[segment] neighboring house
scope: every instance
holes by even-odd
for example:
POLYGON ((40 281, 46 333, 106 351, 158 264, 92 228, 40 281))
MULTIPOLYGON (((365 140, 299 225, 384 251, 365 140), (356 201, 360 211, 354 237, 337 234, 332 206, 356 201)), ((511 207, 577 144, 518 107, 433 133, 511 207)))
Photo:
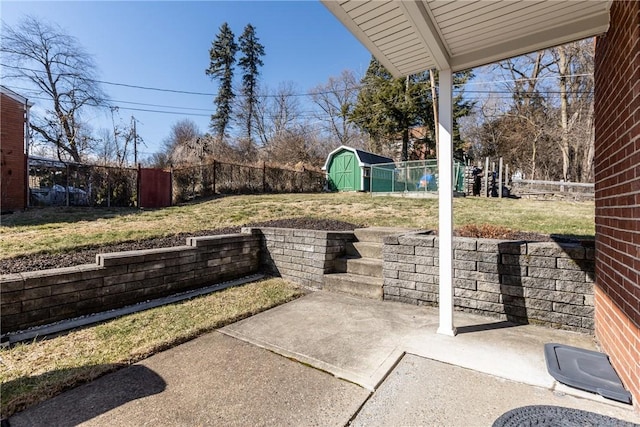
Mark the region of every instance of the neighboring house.
POLYGON ((0 167, 1 171, 0 192, 0 209, 2 213, 25 209, 27 205, 27 157, 25 153, 26 145, 25 136, 29 134, 24 130, 28 128, 28 115, 31 105, 26 98, 1 85, 0 88, 0 167))
POLYGON ((329 154, 322 170, 326 171, 328 186, 331 191, 369 191, 370 187, 371 165, 387 163, 393 163, 393 159, 350 147, 344 146, 340 146, 329 154))
POLYGON ((425 126, 410 128, 409 135, 409 142, 410 146, 409 155, 409 160, 424 160, 436 157, 435 144, 431 147, 428 141, 433 139, 432 134, 429 128, 425 126))

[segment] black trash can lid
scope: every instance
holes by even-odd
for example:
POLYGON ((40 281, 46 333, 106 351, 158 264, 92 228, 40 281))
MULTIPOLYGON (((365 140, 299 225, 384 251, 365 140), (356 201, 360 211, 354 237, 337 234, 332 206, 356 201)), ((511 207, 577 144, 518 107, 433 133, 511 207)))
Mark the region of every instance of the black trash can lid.
POLYGON ((602 353, 555 343, 545 344, 545 357, 549 373, 558 381, 572 387, 599 394, 604 397, 631 405, 631 394, 624 387, 620 379, 611 365, 608 356, 602 353))

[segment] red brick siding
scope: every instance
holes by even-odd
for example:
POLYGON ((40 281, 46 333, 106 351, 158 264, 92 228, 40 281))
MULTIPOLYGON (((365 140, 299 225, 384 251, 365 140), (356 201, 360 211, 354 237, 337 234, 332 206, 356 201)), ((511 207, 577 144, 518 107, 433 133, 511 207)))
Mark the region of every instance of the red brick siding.
POLYGON ((26 163, 24 151, 24 111, 25 105, 1 93, 0 106, 0 165, 1 171, 0 196, 0 208, 1 212, 26 209, 26 163))
POLYGON ((633 395, 636 406, 640 400, 640 2, 630 1, 614 1, 611 6, 610 27, 606 35, 597 39, 595 66, 595 154, 596 252, 595 331, 604 351, 610 356, 613 366, 633 395))

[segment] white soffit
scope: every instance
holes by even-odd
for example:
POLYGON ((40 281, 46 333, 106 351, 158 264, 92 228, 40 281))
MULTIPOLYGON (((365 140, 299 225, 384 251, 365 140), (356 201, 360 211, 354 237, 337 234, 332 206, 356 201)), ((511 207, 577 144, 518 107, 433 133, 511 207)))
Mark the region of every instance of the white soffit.
POLYGON ((554 46, 604 33, 608 30, 610 0, 403 0, 320 0, 344 24, 390 72, 397 76, 415 74, 432 68, 459 71, 554 46))

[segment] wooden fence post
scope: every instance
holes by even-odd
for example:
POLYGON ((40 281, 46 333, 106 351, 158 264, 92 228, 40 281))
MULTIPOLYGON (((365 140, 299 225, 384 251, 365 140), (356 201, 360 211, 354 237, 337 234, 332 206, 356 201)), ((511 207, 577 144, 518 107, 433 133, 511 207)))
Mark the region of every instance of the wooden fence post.
POLYGON ((505 185, 509 186, 510 181, 509 176, 509 166, 507 163, 505 166, 505 185))
POLYGON ((484 170, 485 174, 485 197, 490 197, 489 180, 489 157, 486 157, 485 162, 485 166, 484 170))
POLYGON ((502 198, 503 180, 502 182, 503 176, 503 159, 501 156, 499 159, 499 174, 498 178, 499 184, 498 188, 499 194, 499 198, 502 198))

